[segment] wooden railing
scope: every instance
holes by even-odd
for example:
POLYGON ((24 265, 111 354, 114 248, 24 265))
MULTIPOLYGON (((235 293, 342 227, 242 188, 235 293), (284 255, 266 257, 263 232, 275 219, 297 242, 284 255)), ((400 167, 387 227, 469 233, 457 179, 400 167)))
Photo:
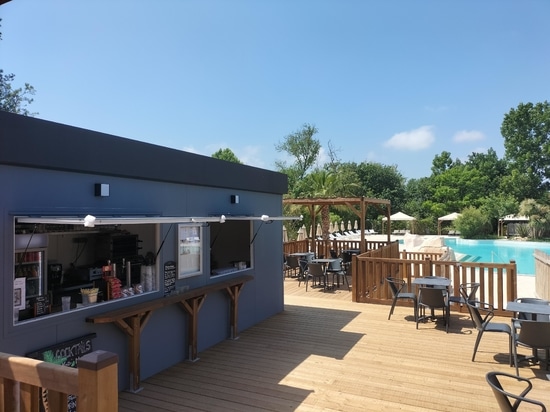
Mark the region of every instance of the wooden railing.
POLYGON ((544 252, 540 250, 534 250, 535 268, 535 288, 537 296, 543 299, 550 300, 550 256, 544 252))
MULTIPOLYGON (((481 301, 492 304, 495 308, 495 314, 506 316, 511 314, 505 311, 506 302, 513 300, 517 297, 517 271, 516 264, 513 260, 508 264, 469 262, 445 261, 437 260, 438 256, 432 253, 428 254, 400 252, 398 242, 392 242, 386 246, 353 257, 352 264, 352 279, 353 289, 352 300, 356 302, 390 304, 392 300, 392 295, 385 281, 386 276, 394 276, 406 280, 409 290, 413 291, 412 280, 415 277, 434 275, 448 277, 451 281, 452 288, 457 295, 460 283, 479 282, 480 288, 476 297, 481 301), (411 255, 416 259, 411 259, 411 255)), ((461 305, 453 305, 452 310, 467 311, 461 305)))
POLYGON ((4 353, 0 353, 0 391, 1 399, 0 410, 8 412, 38 412, 42 401, 41 391, 47 388, 47 402, 51 412, 68 411, 68 394, 75 395, 78 406, 78 412, 118 412, 118 355, 103 351, 95 351, 78 359, 78 368, 73 368, 24 357, 4 353))
MULTIPOLYGON (((361 249, 361 240, 343 240, 336 239, 327 241, 319 240, 315 240, 315 250, 311 250, 317 256, 330 257, 330 250, 334 250, 339 255, 345 250, 361 249)), ((283 245, 283 254, 288 255, 294 253, 309 252, 310 250, 311 240, 306 239, 306 240, 286 242, 283 245)), ((388 241, 369 241, 365 240, 365 250, 370 251, 368 250, 378 249, 388 244, 388 241)))

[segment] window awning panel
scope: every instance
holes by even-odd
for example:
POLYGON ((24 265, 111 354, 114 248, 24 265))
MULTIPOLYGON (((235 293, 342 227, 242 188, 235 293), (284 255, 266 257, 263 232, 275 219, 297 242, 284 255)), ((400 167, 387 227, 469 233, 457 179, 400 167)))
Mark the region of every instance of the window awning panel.
POLYGON ((90 227, 105 225, 153 224, 190 223, 198 223, 217 222, 222 223, 228 220, 258 220, 267 222, 277 220, 301 220, 302 217, 294 217, 276 216, 272 217, 267 215, 255 216, 227 216, 223 215, 213 216, 194 217, 186 216, 139 216, 117 217, 112 216, 102 217, 96 217, 88 214, 86 217, 50 216, 20 216, 16 217, 17 223, 38 224, 51 224, 76 225, 90 227))

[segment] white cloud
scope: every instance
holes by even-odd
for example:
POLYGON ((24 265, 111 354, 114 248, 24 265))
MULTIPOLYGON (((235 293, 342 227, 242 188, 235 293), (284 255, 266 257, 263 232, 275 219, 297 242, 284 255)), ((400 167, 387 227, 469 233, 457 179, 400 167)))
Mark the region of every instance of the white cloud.
POLYGON ((413 150, 413 151, 425 149, 429 147, 435 141, 434 128, 433 126, 422 126, 422 127, 412 130, 395 134, 395 135, 385 142, 384 146, 400 150, 413 150))
POLYGON ((316 163, 318 167, 322 167, 326 164, 329 163, 330 159, 329 154, 328 156, 327 150, 323 147, 321 147, 318 154, 317 161, 316 163))
POLYGON ((235 154, 240 161, 246 165, 253 166, 261 168, 265 168, 265 162, 261 158, 260 154, 261 150, 259 146, 245 146, 243 150, 238 151, 234 151, 235 154))
POLYGON ((483 140, 485 137, 483 133, 479 131, 473 130, 469 131, 465 130, 461 130, 463 131, 456 132, 454 136, 453 137, 453 141, 458 142, 456 143, 469 142, 483 140))

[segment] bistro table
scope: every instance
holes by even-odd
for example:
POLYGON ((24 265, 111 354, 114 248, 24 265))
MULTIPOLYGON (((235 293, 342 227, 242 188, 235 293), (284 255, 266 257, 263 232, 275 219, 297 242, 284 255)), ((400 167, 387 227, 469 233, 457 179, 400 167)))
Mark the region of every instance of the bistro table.
POLYGON ((419 286, 435 287, 442 288, 448 288, 451 284, 451 280, 445 277, 431 276, 424 277, 415 277, 412 282, 412 284, 419 286))
POLYGON ((506 306, 506 311, 511 311, 517 313, 530 313, 534 315, 550 315, 550 305, 546 304, 528 303, 509 301, 506 306))
MULTIPOLYGON (((545 315, 546 319, 550 314, 550 305, 546 304, 536 303, 527 303, 523 302, 509 301, 506 306, 506 310, 516 313, 528 313, 533 315, 533 320, 537 320, 537 315, 545 315)), ((526 356, 522 361, 527 361, 538 360, 537 350, 533 348, 532 352, 532 356, 526 356)), ((519 323, 516 324, 512 322, 513 329, 520 327, 519 323)))

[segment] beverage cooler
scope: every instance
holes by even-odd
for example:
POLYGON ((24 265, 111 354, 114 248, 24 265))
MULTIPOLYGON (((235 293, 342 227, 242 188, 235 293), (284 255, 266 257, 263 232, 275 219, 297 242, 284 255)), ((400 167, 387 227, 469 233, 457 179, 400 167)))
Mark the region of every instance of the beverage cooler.
POLYGON ((14 310, 18 311, 20 316, 29 317, 40 316, 45 311, 49 311, 49 297, 47 291, 46 262, 46 255, 48 243, 48 238, 46 234, 26 234, 24 235, 15 235, 14 276, 14 310))

